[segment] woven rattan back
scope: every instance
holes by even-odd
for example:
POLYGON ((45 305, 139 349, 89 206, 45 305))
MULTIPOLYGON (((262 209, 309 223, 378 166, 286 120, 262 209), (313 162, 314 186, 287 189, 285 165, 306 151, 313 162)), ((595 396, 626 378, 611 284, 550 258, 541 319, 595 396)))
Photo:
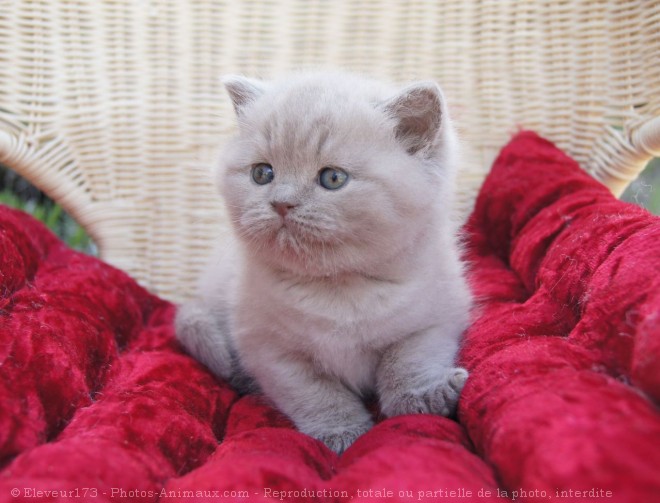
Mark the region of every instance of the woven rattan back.
POLYGON ((220 146, 234 127, 233 111, 218 78, 227 72, 266 77, 309 65, 341 67, 402 83, 414 79, 436 79, 444 89, 463 137, 471 149, 460 180, 462 205, 467 209, 495 154, 517 128, 532 128, 557 143, 618 195, 653 154, 660 155, 660 0, 527 0, 418 0, 398 1, 254 0, 235 1, 171 0, 0 0, 0 161, 21 173, 61 203, 95 237, 103 258, 137 277, 143 284, 169 299, 180 300, 189 295, 213 239, 223 235, 227 225, 209 173, 220 146))

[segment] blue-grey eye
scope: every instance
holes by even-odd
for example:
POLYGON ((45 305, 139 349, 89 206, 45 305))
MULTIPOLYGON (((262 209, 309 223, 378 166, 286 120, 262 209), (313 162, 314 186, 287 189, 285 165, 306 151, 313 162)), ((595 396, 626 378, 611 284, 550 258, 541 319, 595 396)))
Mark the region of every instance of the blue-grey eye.
POLYGON ((345 185, 348 180, 348 174, 342 170, 337 168, 327 167, 322 169, 319 173, 319 181, 320 185, 326 189, 331 190, 335 190, 340 188, 345 185))
POLYGON ((272 166, 266 163, 260 163, 253 166, 252 171, 252 177, 255 182, 260 185, 264 185, 269 183, 273 180, 274 176, 274 172, 272 166))

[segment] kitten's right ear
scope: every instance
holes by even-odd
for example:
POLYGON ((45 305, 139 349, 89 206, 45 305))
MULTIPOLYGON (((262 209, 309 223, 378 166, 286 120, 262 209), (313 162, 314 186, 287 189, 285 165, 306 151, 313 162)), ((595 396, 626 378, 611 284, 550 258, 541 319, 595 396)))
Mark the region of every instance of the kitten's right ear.
POLYGON ((262 81, 237 75, 229 75, 222 78, 222 82, 227 90, 232 101, 237 116, 241 116, 244 112, 245 108, 255 101, 265 93, 265 86, 262 81))

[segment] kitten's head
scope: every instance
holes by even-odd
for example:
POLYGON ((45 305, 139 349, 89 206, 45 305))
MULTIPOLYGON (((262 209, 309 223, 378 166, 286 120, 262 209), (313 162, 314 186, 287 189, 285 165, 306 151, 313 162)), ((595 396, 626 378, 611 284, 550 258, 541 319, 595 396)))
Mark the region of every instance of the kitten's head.
POLYGON ((454 169, 453 154, 456 143, 442 93, 435 83, 423 82, 395 91, 373 81, 346 74, 315 73, 298 75, 282 81, 266 82, 239 77, 227 77, 224 82, 233 102, 239 125, 238 135, 229 143, 221 162, 220 185, 235 230, 250 252, 274 267, 313 277, 355 272, 370 275, 402 253, 433 226, 443 226, 446 220, 444 200, 449 198, 454 169))

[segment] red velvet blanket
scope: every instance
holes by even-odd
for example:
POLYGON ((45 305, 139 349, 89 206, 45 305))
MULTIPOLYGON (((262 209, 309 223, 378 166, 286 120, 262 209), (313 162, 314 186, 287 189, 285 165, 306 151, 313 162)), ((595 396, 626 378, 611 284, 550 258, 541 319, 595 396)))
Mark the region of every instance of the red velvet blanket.
POLYGON ((459 406, 459 422, 423 414, 383 420, 339 458, 320 443, 295 431, 287 420, 257 396, 241 398, 179 350, 173 338, 173 306, 146 292, 125 274, 97 260, 69 250, 37 222, 20 212, 0 207, 0 500, 186 501, 251 500, 317 501, 504 501, 503 497, 524 501, 609 501, 637 503, 660 500, 660 220, 639 208, 618 201, 555 147, 531 133, 521 133, 503 150, 483 188, 466 229, 471 280, 481 304, 466 337, 461 359, 471 373, 459 406))

